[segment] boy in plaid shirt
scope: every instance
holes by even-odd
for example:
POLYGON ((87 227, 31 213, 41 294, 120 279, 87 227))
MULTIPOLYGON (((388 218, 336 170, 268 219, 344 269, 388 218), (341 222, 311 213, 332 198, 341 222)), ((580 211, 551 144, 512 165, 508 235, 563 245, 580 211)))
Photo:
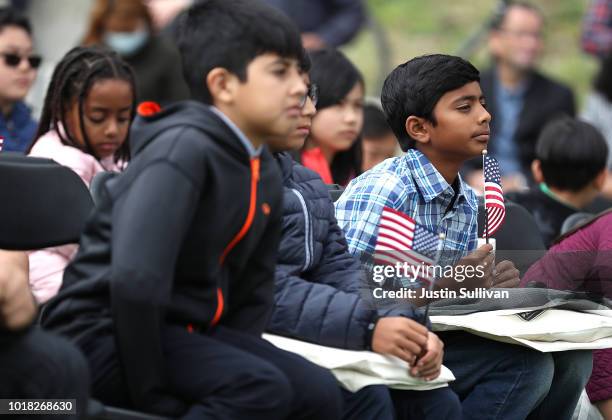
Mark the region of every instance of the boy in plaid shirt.
MULTIPOLYGON (((399 66, 387 77, 382 90, 381 100, 387 119, 406 155, 388 159, 352 181, 336 204, 336 217, 346 236, 351 253, 367 257, 374 253, 380 216, 385 207, 407 214, 418 224, 433 232, 446 234, 443 246, 445 253, 444 263, 489 267, 484 276, 470 278, 463 286, 517 287, 520 275, 511 262, 502 260, 492 271, 493 259, 491 244, 477 248, 477 196, 461 178, 459 171, 465 161, 481 155, 489 140, 490 118, 480 86, 479 71, 462 58, 438 54, 418 57, 399 66)), ((535 418, 570 418, 590 372, 591 355, 586 352, 564 352, 555 357, 525 348, 489 340, 464 332, 439 333, 445 344, 444 364, 452 370, 457 379, 450 385, 462 400, 464 418, 526 418, 530 415, 535 418)), ((437 280, 437 288, 456 287, 457 283, 451 277, 437 280)), ((418 299, 413 303, 422 304, 424 300, 418 299)))

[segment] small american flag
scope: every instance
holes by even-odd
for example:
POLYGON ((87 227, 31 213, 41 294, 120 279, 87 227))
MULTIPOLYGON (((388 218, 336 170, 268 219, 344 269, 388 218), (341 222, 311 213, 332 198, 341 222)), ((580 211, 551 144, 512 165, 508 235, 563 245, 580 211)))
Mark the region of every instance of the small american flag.
POLYGON ((429 267, 434 265, 440 241, 439 237, 421 226, 417 225, 411 217, 388 207, 384 207, 380 219, 377 240, 375 247, 374 260, 376 264, 387 265, 393 265, 406 263, 410 266, 417 266, 418 270, 416 278, 424 281, 429 284, 434 280, 429 267))
POLYGON ((487 237, 494 235, 504 222, 506 212, 505 207, 502 187, 501 184, 501 175, 498 163, 496 159, 487 155, 484 158, 484 196, 486 216, 487 219, 485 227, 484 236, 487 237))

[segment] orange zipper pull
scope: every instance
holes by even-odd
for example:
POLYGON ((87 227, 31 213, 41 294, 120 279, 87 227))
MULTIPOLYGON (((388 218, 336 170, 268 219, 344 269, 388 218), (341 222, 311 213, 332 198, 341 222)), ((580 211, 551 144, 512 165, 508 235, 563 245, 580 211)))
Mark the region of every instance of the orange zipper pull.
POLYGON ((260 175, 260 157, 256 157, 251 159, 250 164, 251 162, 251 171, 253 179, 257 182, 259 181, 260 175))

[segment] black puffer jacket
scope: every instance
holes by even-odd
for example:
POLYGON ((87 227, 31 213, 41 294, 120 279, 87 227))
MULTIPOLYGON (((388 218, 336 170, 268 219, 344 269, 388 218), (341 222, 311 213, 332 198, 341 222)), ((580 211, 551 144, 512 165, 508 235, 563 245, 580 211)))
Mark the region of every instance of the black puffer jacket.
POLYGON ((368 293, 360 264, 348 251, 346 240, 334 217, 334 208, 326 186, 317 174, 297 163, 287 153, 280 153, 276 157, 283 174, 284 194, 282 234, 276 271, 275 305, 269 331, 278 334, 333 347, 358 350, 368 349, 370 345, 369 325, 374 323, 379 316, 404 316, 420 320, 410 305, 378 311, 370 301, 362 298, 361 293, 368 293))
POLYGON ((42 315, 43 325, 73 339, 85 352, 99 336, 114 335, 124 373, 136 407, 147 408, 157 403, 163 390, 161 330, 166 323, 205 328, 216 323, 260 335, 269 319, 273 303, 273 277, 280 230, 282 196, 280 172, 270 153, 264 150, 260 157, 254 156, 222 119, 203 104, 187 100, 151 117, 136 119, 131 135, 134 157, 126 171, 106 183, 105 194, 88 223, 81 238, 79 253, 65 271, 63 286, 58 296, 49 302, 42 315))

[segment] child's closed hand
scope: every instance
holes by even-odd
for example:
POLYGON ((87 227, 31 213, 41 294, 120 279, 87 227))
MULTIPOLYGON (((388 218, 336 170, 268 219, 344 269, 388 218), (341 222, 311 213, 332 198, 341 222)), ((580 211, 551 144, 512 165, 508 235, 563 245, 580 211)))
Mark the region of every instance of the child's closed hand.
POLYGON ((474 274, 470 277, 466 276, 469 279, 463 284, 468 287, 489 287, 491 283, 491 276, 493 275, 494 259, 493 246, 490 244, 485 244, 466 256, 460 259, 457 265, 460 266, 471 266, 472 270, 463 269, 462 273, 470 272, 474 274))
POLYGON ((504 260, 497 264, 496 269, 496 273, 493 279, 493 287, 500 288, 514 288, 519 286, 520 280, 520 271, 516 268, 512 262, 508 260, 504 260))
POLYGON ((426 351, 424 355, 418 359, 416 366, 412 367, 410 371, 411 375, 422 378, 428 381, 435 379, 440 375, 443 357, 444 355, 444 345, 437 335, 429 331, 426 351))
POLYGON ((374 330, 372 338, 372 350, 377 353, 393 355, 405 361, 413 366, 418 356, 427 350, 428 332, 427 328, 411 319, 403 317, 385 317, 379 319, 374 330))
POLYGON ((13 252, 0 250, 0 326, 9 330, 14 331, 25 328, 31 324, 37 313, 37 306, 29 287, 28 274, 28 258, 26 254, 22 252, 13 252))

